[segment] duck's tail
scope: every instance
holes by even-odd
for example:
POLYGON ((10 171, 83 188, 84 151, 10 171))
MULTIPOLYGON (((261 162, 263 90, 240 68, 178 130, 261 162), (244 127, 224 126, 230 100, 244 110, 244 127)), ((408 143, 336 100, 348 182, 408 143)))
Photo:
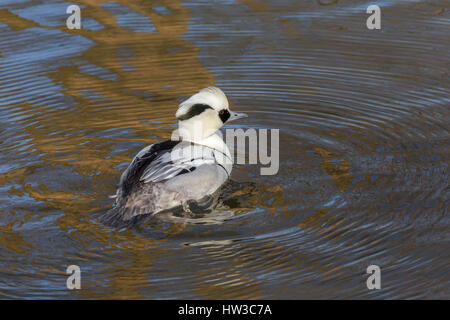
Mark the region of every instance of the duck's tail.
POLYGON ((113 227, 131 227, 139 223, 147 218, 152 215, 152 213, 144 214, 139 214, 131 217, 127 219, 126 217, 129 216, 129 208, 121 206, 117 206, 107 211, 104 215, 100 217, 100 222, 105 225, 113 227))

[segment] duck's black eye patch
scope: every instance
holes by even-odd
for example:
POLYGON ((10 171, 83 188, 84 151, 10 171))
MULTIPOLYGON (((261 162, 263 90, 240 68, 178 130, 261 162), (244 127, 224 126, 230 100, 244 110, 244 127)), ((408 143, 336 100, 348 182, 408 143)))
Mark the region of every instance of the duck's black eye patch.
POLYGON ((214 109, 208 105, 204 104, 196 104, 192 106, 191 106, 187 113, 184 114, 177 118, 181 121, 189 119, 195 116, 200 114, 207 109, 214 109))
POLYGON ((224 123, 230 118, 230 114, 228 110, 226 109, 222 109, 221 111, 220 109, 219 116, 223 123, 224 123))

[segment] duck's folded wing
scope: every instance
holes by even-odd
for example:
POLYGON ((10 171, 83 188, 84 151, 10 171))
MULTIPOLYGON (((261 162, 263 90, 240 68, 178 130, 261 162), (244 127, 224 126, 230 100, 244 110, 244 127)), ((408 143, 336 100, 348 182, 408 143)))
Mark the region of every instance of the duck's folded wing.
MULTIPOLYGON (((151 201, 154 191, 165 186, 155 184, 155 183, 169 180, 178 175, 182 175, 193 172, 197 169, 200 176, 204 175, 208 172, 207 168, 215 163, 214 155, 212 150, 203 147, 192 150, 191 154, 182 149, 192 146, 193 144, 175 141, 166 141, 160 143, 148 146, 141 150, 135 157, 129 166, 122 175, 119 188, 116 195, 116 206, 107 212, 101 219, 103 223, 113 226, 131 225, 147 216, 164 209, 161 205, 154 201, 151 201), (180 148, 174 149, 179 144, 180 148)), ((172 200, 169 195, 169 202, 175 200, 177 196, 174 192, 172 200)))
POLYGON ((120 180, 120 184, 121 196, 125 197, 132 192, 133 188, 139 184, 144 171, 159 157, 160 157, 171 150, 180 142, 168 140, 160 143, 150 145, 141 150, 134 158, 131 163, 128 167, 123 173, 120 180))
POLYGON ((153 161, 147 165, 142 174, 139 180, 145 183, 154 182, 159 182, 170 179, 178 175, 192 172, 201 165, 215 163, 215 159, 213 153, 209 150, 201 146, 182 143, 168 152, 161 153, 153 159, 153 161))
POLYGON ((148 146, 141 150, 135 157, 130 165, 121 177, 120 185, 124 196, 130 193, 134 186, 140 183, 154 183, 164 181, 172 178, 178 175, 192 172, 201 165, 208 164, 214 164, 215 160, 213 152, 208 148, 187 142, 172 141, 171 140, 148 146))

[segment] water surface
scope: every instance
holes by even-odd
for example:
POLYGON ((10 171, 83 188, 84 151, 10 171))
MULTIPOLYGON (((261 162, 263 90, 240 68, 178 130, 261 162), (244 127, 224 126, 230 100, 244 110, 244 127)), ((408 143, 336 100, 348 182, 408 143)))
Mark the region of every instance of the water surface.
POLYGON ((343 1, 333 0, 301 1, 180 1, 24 0, 0 0, 0 298, 177 299, 181 298, 248 299, 450 298, 449 188, 448 184, 450 100, 449 87, 449 9, 447 1, 343 1), (100 225, 97 218, 113 205, 111 198, 121 173, 141 147, 169 138, 176 121, 174 114, 180 100, 211 84, 223 88, 235 110, 245 112, 250 116, 231 127, 280 129, 280 169, 276 176, 260 176, 260 165, 237 165, 220 198, 220 205, 232 214, 226 221, 194 224, 181 221, 156 220, 131 229, 117 230, 100 225), (71 3, 81 6, 82 30, 68 30, 65 25, 66 9, 71 3), (73 291, 66 289, 66 267, 75 263, 82 270, 82 289, 73 291), (376 3, 382 8, 382 30, 366 29, 366 7, 376 3), (366 268, 373 263, 382 267, 382 290, 368 290, 366 268))

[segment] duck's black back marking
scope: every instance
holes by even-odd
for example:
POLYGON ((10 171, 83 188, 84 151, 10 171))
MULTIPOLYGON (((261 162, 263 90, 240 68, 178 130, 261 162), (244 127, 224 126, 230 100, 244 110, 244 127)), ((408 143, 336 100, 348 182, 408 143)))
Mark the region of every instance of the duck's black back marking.
POLYGON ((177 118, 181 121, 189 119, 195 116, 200 114, 207 109, 214 109, 208 105, 204 104, 196 104, 192 106, 191 106, 189 110, 184 114, 177 118))
POLYGON ((140 178, 142 174, 145 169, 155 158, 163 153, 170 152, 180 141, 167 140, 167 141, 162 142, 152 145, 150 149, 144 154, 139 157, 136 157, 128 169, 127 173, 123 180, 121 185, 122 193, 122 197, 125 197, 132 192, 133 188, 140 183, 140 178))

